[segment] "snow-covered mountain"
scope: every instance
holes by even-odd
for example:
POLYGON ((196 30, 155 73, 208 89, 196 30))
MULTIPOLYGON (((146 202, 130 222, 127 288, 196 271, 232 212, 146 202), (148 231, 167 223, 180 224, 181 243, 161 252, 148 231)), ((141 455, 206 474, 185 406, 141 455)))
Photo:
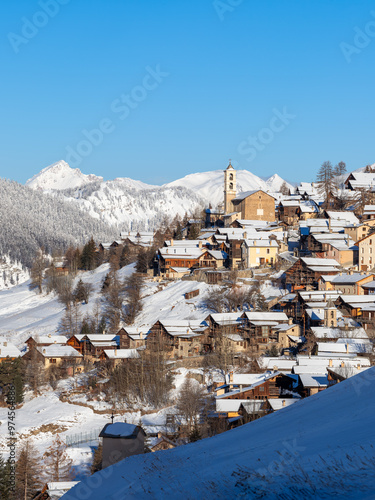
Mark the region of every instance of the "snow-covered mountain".
POLYGON ((102 182, 104 178, 91 174, 87 175, 82 173, 79 169, 73 169, 63 160, 61 160, 45 168, 26 182, 26 185, 34 189, 37 189, 45 191, 52 190, 63 190, 69 188, 77 188, 93 182, 102 182))
MULTIPOLYGON (((102 177, 84 174, 78 169, 71 169, 65 161, 60 161, 44 169, 28 181, 27 186, 50 193, 57 192, 70 200, 78 203, 83 210, 88 212, 92 216, 111 224, 116 224, 123 228, 150 229, 157 227, 165 215, 172 218, 177 214, 183 217, 185 213, 192 213, 197 209, 202 209, 210 204, 214 207, 223 202, 223 171, 219 170, 192 174, 161 186, 148 185, 140 181, 127 178, 118 178, 104 182, 102 177)), ((238 170, 237 175, 237 192, 261 189, 268 192, 276 192, 285 181, 276 174, 265 181, 247 170, 238 170)), ((292 189, 292 185, 286 184, 292 189)))

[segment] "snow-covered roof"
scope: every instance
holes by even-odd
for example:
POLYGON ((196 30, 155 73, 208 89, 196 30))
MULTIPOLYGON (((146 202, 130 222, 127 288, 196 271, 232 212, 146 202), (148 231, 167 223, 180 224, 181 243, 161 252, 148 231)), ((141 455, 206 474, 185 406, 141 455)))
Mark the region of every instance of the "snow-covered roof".
MULTIPOLYGON (((323 281, 328 282, 335 284, 339 284, 348 285, 357 283, 357 282, 370 277, 375 277, 372 273, 367 274, 362 272, 356 272, 354 273, 344 273, 346 274, 341 273, 336 275, 326 275, 328 276, 323 275, 319 278, 323 280, 323 281)), ((375 282, 374 285, 375 288, 375 282)))
POLYGON ((114 360, 117 359, 122 359, 139 358, 140 356, 137 350, 135 349, 105 349, 104 352, 107 357, 114 360))
POLYGON ((301 257, 301 260, 308 266, 318 266, 323 268, 325 267, 329 267, 338 268, 339 264, 336 260, 332 259, 317 258, 305 257, 301 257))
POLYGON ((274 321, 279 322, 288 321, 288 318, 286 314, 282 312, 261 312, 252 311, 248 312, 244 312, 246 317, 249 321, 274 321))
POLYGON ((119 438, 127 438, 131 437, 135 435, 140 428, 135 425, 123 422, 116 422, 114 423, 110 423, 105 425, 105 426, 100 433, 98 437, 119 438))
POLYGON ((364 339, 368 338, 366 331, 361 327, 355 328, 348 330, 344 330, 340 328, 333 328, 322 326, 317 327, 311 327, 312 332, 317 339, 321 339, 325 338, 330 339, 337 339, 343 336, 344 332, 349 338, 356 339, 364 339))
POLYGON ((62 335, 32 335, 32 336, 28 338, 32 338, 37 344, 65 344, 68 340, 66 336, 62 335))
POLYGON ((352 211, 328 211, 326 212, 329 218, 332 219, 339 221, 343 221, 347 222, 351 224, 359 224, 359 220, 352 211))
POLYGON ((295 403, 300 400, 297 398, 288 398, 284 399, 278 398, 269 398, 268 401, 269 405, 271 406, 272 410, 276 411, 282 409, 291 405, 295 403))
POLYGON ((21 352, 18 348, 8 341, 4 339, 0 342, 0 359, 8 357, 11 358, 21 357, 21 352))
POLYGON ((71 346, 67 345, 53 344, 52 345, 41 347, 42 346, 35 347, 43 356, 47 358, 51 357, 58 358, 69 357, 82 358, 82 355, 75 349, 71 346))
POLYGON ((312 388, 316 388, 327 387, 328 385, 328 376, 323 374, 312 374, 304 373, 306 374, 301 374, 299 375, 301 382, 304 387, 312 388))
POLYGON ((204 248, 186 246, 184 247, 177 247, 174 246, 170 247, 163 247, 159 249, 159 253, 164 259, 170 257, 168 258, 191 259, 198 259, 206 249, 204 248))

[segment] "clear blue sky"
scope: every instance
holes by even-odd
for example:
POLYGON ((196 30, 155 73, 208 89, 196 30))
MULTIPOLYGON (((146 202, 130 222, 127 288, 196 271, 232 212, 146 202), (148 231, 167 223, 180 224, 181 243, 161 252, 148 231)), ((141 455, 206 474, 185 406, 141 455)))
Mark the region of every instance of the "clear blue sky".
POLYGON ((5 0, 0 4, 1 120, 0 176, 23 182, 49 164, 74 157, 71 166, 77 166, 85 173, 94 173, 105 178, 130 177, 159 185, 190 173, 225 168, 230 157, 236 167, 265 177, 276 173, 289 180, 314 180, 321 163, 345 161, 350 170, 375 162, 375 104, 374 93, 375 71, 375 5, 373 1, 339 0, 242 0, 49 0, 48 15, 41 7, 48 0, 5 0), (356 28, 370 34, 356 36, 356 28), (100 127, 100 135, 88 133, 100 127), (278 118, 285 110, 289 118, 278 118), (255 138, 257 146, 249 144, 255 138))

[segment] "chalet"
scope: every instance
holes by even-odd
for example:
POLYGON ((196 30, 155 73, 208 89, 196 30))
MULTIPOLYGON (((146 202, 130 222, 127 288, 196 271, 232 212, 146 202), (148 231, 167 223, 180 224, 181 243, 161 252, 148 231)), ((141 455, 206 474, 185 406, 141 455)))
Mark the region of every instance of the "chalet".
POLYGON ((354 243, 347 235, 342 235, 346 237, 341 239, 340 235, 334 235, 339 237, 332 238, 332 235, 323 235, 318 239, 322 244, 322 258, 332 259, 336 260, 341 266, 346 267, 353 266, 357 265, 358 261, 358 247, 354 243))
POLYGON ((365 205, 364 208, 362 216, 362 220, 365 221, 370 220, 374 220, 375 218, 375 205, 365 205))
POLYGON ((317 351, 318 356, 329 357, 341 356, 345 354, 352 354, 356 355, 363 354, 372 354, 372 344, 369 339, 360 339, 340 338, 335 342, 317 342, 317 351))
POLYGON ((289 323, 289 326, 292 326, 292 322, 284 313, 271 311, 273 312, 247 312, 243 313, 244 323, 244 328, 243 337, 247 340, 249 347, 259 352, 263 352, 275 346, 278 350, 289 347, 286 331, 282 328, 276 328, 289 323))
POLYGON ((154 350, 162 351, 171 359, 190 357, 198 354, 209 344, 207 340, 208 326, 202 326, 200 321, 194 320, 175 320, 169 321, 163 320, 159 320, 150 328, 146 342, 146 349, 153 351, 154 350))
MULTIPOLYGON (((294 379, 291 377, 278 372, 264 373, 263 377, 248 386, 232 390, 220 396, 216 397, 216 402, 219 400, 239 400, 243 401, 252 400, 265 400, 271 398, 278 398, 285 391, 293 391, 294 383, 294 379)), ((215 410, 220 411, 220 405, 217 405, 215 410)))
POLYGON ((110 350, 104 349, 99 357, 100 361, 104 361, 108 362, 114 366, 116 366, 121 363, 127 362, 133 359, 137 359, 140 357, 139 352, 135 349, 120 349, 114 348, 116 349, 108 349, 110 350))
POLYGON ((274 412, 290 406, 300 400, 299 398, 281 398, 277 399, 273 398, 272 399, 268 399, 264 404, 264 410, 267 414, 268 413, 274 412))
POLYGON ((336 385, 334 384, 339 383, 368 369, 368 367, 364 367, 362 368, 359 364, 357 367, 351 366, 347 366, 343 365, 345 366, 341 366, 333 368, 327 368, 328 376, 328 382, 329 386, 336 385))
POLYGON ((321 373, 300 373, 299 376, 301 385, 300 392, 301 397, 307 397, 322 391, 328 387, 328 378, 327 374, 321 373))
POLYGON ((365 189, 366 191, 373 192, 375 184, 375 173, 371 172, 351 172, 347 178, 344 184, 347 190, 359 191, 365 189))
POLYGON ((72 347, 80 352, 83 356, 93 358, 99 358, 101 353, 105 349, 112 349, 119 348, 120 339, 118 335, 104 334, 76 334, 69 338, 67 342, 67 345, 72 347))
POLYGON ((145 346, 148 332, 149 328, 148 327, 144 327, 124 326, 118 331, 117 335, 119 338, 119 345, 120 349, 135 349, 140 347, 145 346))
POLYGON ((337 274, 340 270, 339 263, 333 259, 311 258, 305 257, 301 257, 298 261, 285 271, 285 279, 286 283, 293 291, 299 288, 304 288, 307 286, 313 286, 317 287, 319 279, 322 275, 326 275, 337 274))
POLYGON ((292 226, 296 224, 299 219, 298 209, 299 211, 301 197, 297 195, 298 196, 290 197, 286 199, 281 201, 278 206, 278 212, 279 220, 283 222, 288 226, 292 226))
POLYGON ((43 347, 36 347, 36 348, 26 352, 23 357, 27 362, 34 358, 35 360, 43 365, 45 369, 49 369, 51 367, 58 367, 67 366, 71 373, 72 374, 83 371, 82 361, 83 359, 82 355, 72 347, 68 345, 61 345, 57 344, 43 347))
POLYGON ((275 238, 269 238, 265 239, 245 239, 241 245, 241 258, 242 268, 246 269, 249 268, 267 265, 273 266, 276 262, 277 256, 279 249, 279 245, 275 238))
POLYGON ((368 336, 364 328, 356 323, 352 325, 345 328, 337 327, 328 327, 324 326, 316 327, 312 327, 311 331, 314 336, 314 338, 321 342, 329 341, 328 342, 336 341, 341 338, 345 335, 347 338, 356 339, 367 339, 368 341, 368 336))
POLYGON ((198 259, 198 267, 211 268, 215 269, 224 267, 228 259, 228 255, 226 252, 219 250, 205 250, 198 259))
POLYGON ((45 483, 40 492, 37 493, 36 496, 33 496, 33 500, 55 500, 60 498, 64 495, 69 492, 70 489, 78 483, 78 481, 55 481, 53 482, 49 482, 45 483))
POLYGON ((202 248, 202 242, 200 241, 198 246, 189 246, 186 242, 184 247, 180 246, 170 246, 161 248, 158 250, 159 272, 169 278, 181 277, 183 275, 189 273, 190 270, 195 267, 199 267, 199 260, 204 252, 202 248))
POLYGON ((0 363, 5 360, 8 359, 13 360, 20 357, 22 355, 21 354, 20 350, 5 338, 4 337, 0 337, 0 363))
POLYGON ((177 446, 177 443, 161 433, 158 433, 158 437, 155 443, 150 447, 150 452, 154 452, 162 450, 173 449, 177 446))
POLYGON ((46 335, 34 335, 29 337, 25 342, 29 350, 38 347, 43 347, 56 344, 61 345, 66 345, 68 340, 66 336, 62 335, 55 335, 50 334, 46 335))
POLYGON ((357 273, 352 271, 348 273, 343 273, 341 272, 336 275, 329 275, 327 276, 323 275, 319 278, 319 282, 318 284, 319 290, 339 290, 344 294, 357 295, 361 295, 365 294, 365 289, 364 291, 363 285, 371 283, 374 279, 375 275, 363 272, 357 273))

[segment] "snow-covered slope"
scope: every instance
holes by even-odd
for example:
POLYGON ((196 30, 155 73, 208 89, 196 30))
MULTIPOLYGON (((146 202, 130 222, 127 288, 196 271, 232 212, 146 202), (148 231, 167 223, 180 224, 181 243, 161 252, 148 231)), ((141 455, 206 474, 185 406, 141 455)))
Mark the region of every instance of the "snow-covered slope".
POLYGON ((130 457, 84 480, 63 496, 63 500, 92 499, 137 498, 170 499, 180 498, 189 499, 264 498, 269 500, 316 499, 375 499, 375 432, 373 422, 375 407, 375 367, 320 393, 298 402, 282 410, 223 434, 171 450, 130 457))
MULTIPOLYGON (((223 171, 219 170, 192 174, 161 186, 155 186, 127 178, 117 178, 106 182, 100 177, 82 174, 79 169, 71 169, 65 161, 61 161, 44 169, 27 182, 28 187, 50 193, 58 191, 70 200, 79 203, 80 207, 94 217, 99 218, 111 224, 119 224, 122 228, 145 229, 152 229, 158 226, 165 215, 171 218, 178 214, 183 217, 185 213, 191 214, 197 209, 201 209, 209 205, 216 206, 223 202, 223 171)), ((278 191, 284 181, 276 173, 266 181, 246 170, 238 170, 237 175, 237 191, 241 192, 259 189, 270 192, 278 191)))
POLYGON ((63 160, 61 160, 45 168, 26 182, 26 185, 34 189, 39 189, 44 191, 53 190, 63 190, 69 188, 77 188, 92 182, 99 182, 103 181, 103 178, 92 174, 87 175, 82 173, 79 169, 73 169, 63 160))

